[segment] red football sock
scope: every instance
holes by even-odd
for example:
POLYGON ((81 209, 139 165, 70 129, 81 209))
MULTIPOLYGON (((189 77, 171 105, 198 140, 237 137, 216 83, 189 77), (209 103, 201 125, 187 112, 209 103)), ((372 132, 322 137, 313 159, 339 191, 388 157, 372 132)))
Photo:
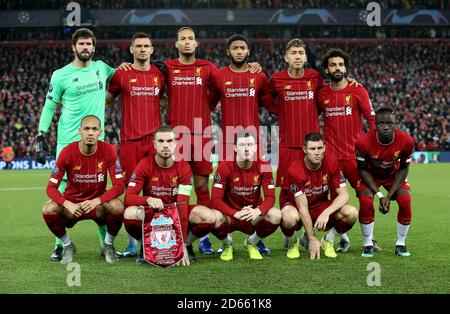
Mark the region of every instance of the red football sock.
POLYGON ((287 237, 291 237, 294 233, 296 228, 295 227, 291 228, 287 228, 285 227, 281 224, 280 223, 280 228, 283 234, 287 237))
POLYGON ((270 222, 264 219, 261 222, 256 225, 256 233, 259 238, 264 238, 268 236, 274 232, 278 227, 278 225, 270 223, 270 222))
POLYGON ((350 224, 343 219, 337 221, 334 226, 337 232, 340 234, 346 233, 348 231, 353 227, 354 223, 352 224, 350 224))
POLYGON ((106 218, 106 224, 108 233, 112 236, 116 236, 121 228, 123 219, 123 213, 114 215, 114 214, 109 213, 106 218))
POLYGON ((201 189, 196 189, 195 191, 197 199, 197 204, 205 206, 209 208, 210 207, 210 203, 211 201, 209 192, 208 188, 205 188, 201 189))
POLYGON ((200 238, 206 235, 212 231, 214 230, 215 224, 216 223, 200 223, 198 224, 192 225, 191 230, 192 233, 198 238, 200 238))
POLYGON ((359 218, 360 223, 365 224, 369 224, 373 222, 374 222, 375 210, 374 211, 373 200, 373 196, 365 195, 361 195, 357 198, 359 198, 360 207, 359 218))
POLYGON ((213 230, 212 233, 220 240, 224 240, 227 236, 228 232, 227 227, 225 224, 223 224, 218 228, 213 230))
POLYGON ((142 237, 142 221, 137 219, 123 219, 123 220, 125 227, 125 228, 130 235, 137 240, 140 240, 142 237))
POLYGON ((400 224, 407 225, 411 224, 412 218, 411 199, 411 195, 409 194, 397 194, 396 198, 399 208, 397 216, 397 220, 400 224))

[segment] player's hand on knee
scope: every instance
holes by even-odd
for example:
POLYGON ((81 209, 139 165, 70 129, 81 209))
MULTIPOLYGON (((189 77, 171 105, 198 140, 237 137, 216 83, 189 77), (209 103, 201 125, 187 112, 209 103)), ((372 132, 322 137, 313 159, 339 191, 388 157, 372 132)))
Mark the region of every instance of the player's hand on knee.
POLYGON ((37 136, 36 139, 36 143, 35 150, 36 154, 35 158, 37 162, 44 165, 46 162, 46 158, 49 152, 49 148, 47 143, 46 140, 46 132, 40 131, 37 136))
POLYGON ((243 207, 241 210, 237 211, 234 215, 234 219, 235 218, 239 220, 243 220, 243 218, 246 214, 247 215, 249 208, 249 206, 247 206, 243 207))
POLYGON ((93 198, 95 199, 85 201, 80 204, 80 206, 84 213, 88 213, 93 210, 99 205, 101 204, 101 202, 100 198, 93 198))
POLYGON ((81 216, 83 214, 83 210, 81 209, 79 204, 73 203, 69 201, 66 200, 63 205, 72 215, 72 216, 77 217, 81 216))
POLYGON ((314 229, 315 228, 319 230, 325 230, 326 227, 329 220, 329 216, 327 214, 323 214, 323 212, 317 219, 314 225, 314 229))

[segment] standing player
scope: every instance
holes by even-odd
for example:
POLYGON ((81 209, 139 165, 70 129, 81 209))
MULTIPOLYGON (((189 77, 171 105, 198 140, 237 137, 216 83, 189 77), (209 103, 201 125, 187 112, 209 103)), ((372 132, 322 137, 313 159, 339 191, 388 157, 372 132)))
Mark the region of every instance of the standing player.
MULTIPOLYGON (((325 143, 328 151, 338 160, 341 169, 344 175, 348 180, 353 188, 358 194, 358 182, 360 182, 354 149, 356 140, 363 132, 362 116, 364 116, 370 128, 375 130, 374 113, 367 90, 363 86, 349 85, 347 78, 347 72, 350 62, 350 56, 340 49, 332 49, 322 58, 322 67, 329 76, 331 80, 331 84, 323 86, 318 93, 318 103, 319 111, 323 113, 325 143)), ((339 246, 336 251, 341 252, 348 252, 350 244, 347 234, 341 240, 339 246)), ((368 201, 367 197, 358 195, 360 206, 368 206, 363 203, 368 201)))
POLYGON ((373 194, 379 198, 379 211, 384 214, 390 212, 390 200, 395 199, 399 207, 397 218, 397 237, 395 254, 399 256, 411 256, 404 243, 411 223, 412 214, 411 205, 411 192, 407 177, 414 147, 414 139, 406 133, 396 128, 396 119, 392 109, 384 107, 377 111, 375 119, 376 129, 360 136, 356 143, 356 152, 359 174, 362 180, 359 193, 370 200, 370 205, 366 207, 361 206, 359 218, 364 241, 363 257, 373 257, 374 249, 372 245, 375 213, 373 205, 373 194), (385 187, 388 192, 386 196, 379 190, 380 185, 385 187))
POLYGON ((230 60, 230 65, 221 68, 212 75, 211 83, 210 104, 213 111, 220 100, 222 116, 222 136, 223 134, 222 156, 219 156, 219 160, 233 160, 234 154, 233 146, 235 134, 243 129, 247 130, 259 135, 259 105, 263 103, 269 106, 271 98, 266 75, 262 72, 256 73, 251 73, 247 62, 250 52, 247 38, 239 34, 235 34, 227 40, 227 48, 226 53, 230 60))
MULTIPOLYGON (((214 64, 206 60, 196 59, 195 53, 198 46, 193 29, 189 27, 183 27, 178 30, 175 46, 178 50, 179 56, 176 60, 165 60, 164 63, 168 69, 167 82, 168 106, 168 122, 171 127, 180 130, 177 134, 181 145, 184 138, 191 145, 183 145, 184 153, 188 158, 194 177, 194 184, 198 205, 210 206, 210 197, 208 188, 209 176, 212 171, 212 164, 210 160, 211 148, 207 144, 210 140, 211 112, 208 105, 208 97, 209 83, 211 75, 217 68, 214 64)), ((207 236, 200 244, 200 250, 207 255, 215 253, 207 236)))
MULTIPOLYGON (((280 131, 279 158, 276 181, 276 185, 281 187, 286 184, 288 167, 296 160, 303 158, 303 140, 306 134, 319 131, 319 121, 316 100, 318 89, 323 86, 323 80, 319 72, 313 69, 304 68, 307 62, 306 47, 303 41, 295 37, 287 43, 284 58, 285 62, 288 63, 288 69, 273 74, 270 80, 270 87, 272 95, 275 99, 275 105, 268 108, 274 113, 278 115, 280 131)), ((288 191, 285 189, 281 189, 279 198, 280 206, 282 213, 290 208, 284 208, 290 205, 288 191)), ((287 249, 288 245, 285 237, 285 246, 287 249)))
POLYGON ((107 225, 107 231, 104 241, 104 250, 106 262, 111 263, 118 262, 113 244, 114 239, 121 227, 124 208, 123 203, 117 198, 124 192, 124 184, 122 170, 113 146, 98 140, 102 132, 100 119, 92 115, 88 115, 82 119, 78 132, 81 138, 79 142, 74 142, 65 147, 60 153, 47 186, 47 194, 51 200, 42 207, 42 215, 48 227, 63 244, 62 264, 67 264, 73 261, 76 248, 66 231, 66 227, 71 228, 80 220, 92 219, 99 225, 107 225), (62 195, 58 188, 67 173, 67 188, 62 195), (106 190, 108 171, 113 185, 111 189, 106 190))
MULTIPOLYGON (((176 144, 175 134, 171 128, 167 126, 163 126, 154 132, 154 143, 156 154, 151 156, 146 157, 140 161, 133 174, 128 185, 125 197, 125 203, 127 207, 124 214, 124 223, 128 233, 137 239, 142 239, 142 221, 144 217, 143 212, 137 209, 141 206, 156 209, 163 209, 165 204, 171 204, 176 202, 179 214, 183 237, 184 252, 183 265, 189 265, 190 263, 186 246, 186 239, 188 226, 189 206, 189 200, 192 187, 192 173, 188 163, 184 160, 176 161, 174 155, 176 144), (143 191, 143 196, 140 196, 141 191, 143 191)), ((193 208, 195 211, 199 206, 201 211, 210 211, 209 208, 200 205, 193 208)))
POLYGON ((282 212, 281 230, 288 239, 288 245, 287 258, 299 258, 299 244, 295 231, 304 226, 308 241, 308 245, 311 259, 320 258, 320 246, 324 251, 324 255, 333 258, 337 256, 334 250, 333 241, 336 235, 342 234, 350 230, 356 221, 358 214, 357 209, 348 203, 349 195, 337 161, 330 153, 325 151, 325 145, 321 133, 311 132, 306 135, 304 141, 304 158, 298 159, 288 169, 288 180, 282 188, 287 190, 289 204, 285 206, 282 212), (330 230, 321 241, 317 239, 314 229, 325 231, 330 230), (330 191, 334 191, 337 195, 333 200, 329 198, 330 191))
MULTIPOLYGON (((132 37, 130 51, 133 55, 134 61, 131 67, 131 71, 125 71, 119 68, 113 75, 107 91, 106 98, 107 105, 113 105, 115 96, 120 93, 121 117, 120 140, 120 159, 124 172, 125 180, 125 184, 128 184, 132 173, 140 160, 154 153, 153 140, 153 134, 155 130, 159 128, 161 124, 160 113, 160 102, 165 80, 163 73, 157 67, 150 64, 151 57, 153 50, 150 34, 139 32, 132 37)), ((137 245, 136 240, 129 236, 128 245, 123 254, 125 256, 137 256, 137 245)))
POLYGON ((278 228, 281 217, 280 210, 274 207, 275 199, 275 192, 272 174, 269 162, 256 157, 257 146, 256 141, 256 135, 246 131, 237 133, 234 147, 236 154, 236 161, 221 161, 215 175, 212 191, 212 206, 217 218, 215 229, 213 233, 219 239, 223 241, 223 251, 220 256, 221 260, 228 261, 233 259, 233 242, 231 237, 228 233, 238 230, 250 235, 243 243, 251 259, 263 259, 256 245, 257 242, 273 233, 278 228), (261 188, 264 193, 264 201, 261 196, 261 188))
MULTIPOLYGON (((101 122, 101 128, 104 129, 105 97, 106 83, 115 71, 102 61, 93 61, 92 59, 95 49, 96 39, 92 31, 85 28, 80 28, 72 36, 72 47, 75 57, 71 63, 55 71, 51 78, 45 103, 41 113, 36 141, 36 159, 40 164, 45 164, 45 159, 49 151, 46 138, 57 105, 61 102, 62 106, 62 112, 58 123, 57 146, 56 159, 64 147, 78 139, 77 129, 83 117, 90 114, 97 116, 101 122)), ((62 242, 56 239, 55 249, 51 256, 51 260, 56 261, 61 260, 63 248, 62 242)), ((99 235, 100 245, 102 248, 106 230, 99 225, 99 235)), ((59 190, 63 192, 66 186, 66 181, 65 177, 59 186, 59 190)), ((105 138, 102 133, 100 139, 105 138)))
MULTIPOLYGON (((168 121, 170 126, 179 130, 177 136, 181 136, 179 143, 182 144, 183 138, 189 136, 190 152, 185 152, 190 159, 190 165, 193 170, 195 191, 198 205, 209 206, 210 198, 208 187, 209 177, 212 171, 212 164, 210 160, 211 147, 207 145, 211 136, 211 111, 209 107, 209 98, 208 94, 211 74, 218 69, 211 61, 196 59, 195 51, 198 46, 194 30, 189 27, 183 27, 178 30, 175 46, 178 50, 179 55, 178 59, 164 61, 168 71, 167 79, 168 109, 168 121)), ((205 237, 200 243, 200 251, 206 254, 214 254, 209 238, 205 237)), ((255 64, 250 71, 256 71, 259 65, 255 64)))
MULTIPOLYGON (((260 143, 259 122, 259 108, 260 102, 270 106, 271 95, 268 86, 268 80, 263 72, 255 73, 250 73, 247 61, 250 53, 247 38, 239 34, 235 34, 228 39, 227 44, 227 54, 230 59, 231 64, 218 70, 212 74, 210 99, 211 109, 214 109, 218 101, 220 100, 222 115, 222 142, 219 149, 219 160, 233 161, 234 157, 233 145, 236 132, 243 129, 256 134, 260 143)), ((266 248, 263 242, 258 242, 258 249, 264 254, 270 254, 270 250, 266 248)))
MULTIPOLYGON (((323 80, 319 72, 313 69, 304 68, 308 60, 306 53, 306 47, 303 41, 295 37, 287 43, 284 58, 285 62, 288 63, 288 69, 274 74, 270 80, 270 86, 271 92, 275 100, 275 104, 269 107, 269 110, 278 115, 279 119, 280 134, 279 153, 279 165, 277 171, 276 185, 282 187, 287 177, 287 172, 288 168, 295 160, 303 158, 303 140, 307 133, 319 131, 319 121, 317 103, 317 98, 318 90, 324 85, 323 80)), ((280 195, 280 205, 281 211, 288 203, 288 191, 281 188, 280 195)), ((344 233, 343 238, 348 241, 348 238, 344 233)), ((287 247, 287 241, 284 246, 287 247)), ((307 240, 304 236, 303 240, 307 240)))

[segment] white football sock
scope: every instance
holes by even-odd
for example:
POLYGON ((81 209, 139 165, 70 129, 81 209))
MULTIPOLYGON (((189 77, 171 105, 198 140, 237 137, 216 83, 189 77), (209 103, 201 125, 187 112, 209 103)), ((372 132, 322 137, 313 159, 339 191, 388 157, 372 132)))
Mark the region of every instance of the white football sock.
POLYGON ((338 233, 334 227, 326 234, 324 239, 327 241, 333 241, 336 236, 337 234, 338 236, 338 233))
POLYGON ((65 235, 58 239, 62 240, 61 241, 64 247, 66 247, 70 245, 72 243, 70 238, 67 232, 65 235))
POLYGON ((128 235, 128 247, 135 246, 133 247, 137 247, 138 243, 136 239, 134 238, 129 234, 128 235))
POLYGON ((361 228, 362 235, 364 239, 364 246, 373 246, 373 236, 374 222, 373 222, 369 224, 360 224, 361 228))
POLYGON ((405 246, 405 242, 406 238, 410 225, 402 225, 404 224, 397 223, 397 238, 396 245, 398 245, 405 246))
POLYGON ((339 234, 341 240, 343 240, 347 242, 350 242, 349 238, 347 234, 348 233, 342 233, 344 234, 339 234))
POLYGON ((257 237, 256 230, 254 233, 247 238, 247 243, 251 244, 255 244, 256 243, 260 240, 262 239, 258 236, 257 237))
POLYGON ((206 235, 200 238, 200 241, 202 241, 206 239, 209 239, 209 234, 206 235))
POLYGON ((109 245, 113 245, 115 237, 115 236, 110 235, 109 232, 107 232, 105 238, 105 244, 109 245))
MULTIPOLYGON (((186 238, 186 245, 192 245, 193 242, 199 238, 193 234, 192 231, 189 231, 186 238)), ((200 238, 202 239, 205 237, 200 238)))

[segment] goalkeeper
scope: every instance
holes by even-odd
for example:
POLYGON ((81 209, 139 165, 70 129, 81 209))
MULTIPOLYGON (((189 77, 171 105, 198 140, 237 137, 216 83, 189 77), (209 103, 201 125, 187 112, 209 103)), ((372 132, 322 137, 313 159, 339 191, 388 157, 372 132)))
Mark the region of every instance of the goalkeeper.
MULTIPOLYGON (((53 118, 54 112, 58 103, 62 102, 62 112, 58 123, 56 159, 63 148, 72 142, 80 140, 77 131, 83 116, 94 115, 100 118, 102 130, 104 127, 106 84, 116 70, 101 61, 91 61, 95 50, 96 38, 91 30, 84 28, 80 28, 72 36, 72 47, 75 57, 71 63, 57 70, 52 75, 45 103, 40 117, 38 133, 36 140, 36 160, 42 164, 46 163, 46 157, 49 152, 49 148, 46 142, 46 136, 53 118)), ((56 239, 55 249, 52 253, 51 260, 58 261, 62 258, 63 247, 60 240, 56 239)), ((100 245, 103 249, 106 229, 103 225, 98 227, 100 245)), ((64 192, 67 181, 65 176, 59 187, 59 192, 64 192)), ((100 140, 104 140, 104 135, 102 134, 100 140)))

